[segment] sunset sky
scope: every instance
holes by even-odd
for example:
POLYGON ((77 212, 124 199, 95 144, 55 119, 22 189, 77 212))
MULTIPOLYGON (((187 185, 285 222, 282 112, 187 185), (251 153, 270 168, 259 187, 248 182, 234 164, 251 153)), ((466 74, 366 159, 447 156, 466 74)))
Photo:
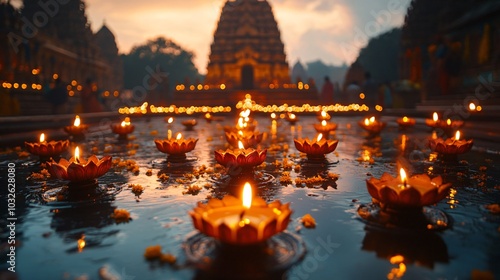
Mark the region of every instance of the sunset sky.
MULTIPOLYGON (((372 37, 395 26, 400 26, 403 22, 410 0, 268 0, 272 7, 281 32, 289 64, 293 65, 299 58, 303 63, 320 59, 329 64, 351 63, 357 56, 359 48, 365 45, 368 37, 372 37)), ((226 0, 143 0, 139 1, 121 0, 87 0, 87 15, 95 32, 99 29, 104 21, 114 33, 121 53, 128 53, 134 45, 142 44, 147 40, 160 35, 171 39, 184 48, 195 53, 195 64, 201 73, 205 73, 211 42, 222 7, 226 0)))

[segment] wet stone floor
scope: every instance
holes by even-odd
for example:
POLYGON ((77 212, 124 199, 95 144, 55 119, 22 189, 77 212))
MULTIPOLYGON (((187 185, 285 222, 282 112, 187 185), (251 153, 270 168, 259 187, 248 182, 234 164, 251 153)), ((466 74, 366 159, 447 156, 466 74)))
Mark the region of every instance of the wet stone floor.
MULTIPOLYGON (((241 178, 215 164, 214 150, 230 148, 224 135, 223 125, 234 125, 234 119, 228 116, 221 122, 206 123, 201 117, 193 130, 185 130, 181 122, 188 117, 179 117, 170 125, 161 118, 131 118, 136 130, 129 141, 120 141, 107 129, 95 130, 83 140, 71 144, 70 151, 78 144, 84 157, 110 155, 114 159, 110 171, 98 179, 99 186, 90 193, 70 192, 66 181, 49 179, 31 174, 41 172, 43 168, 36 156, 21 157, 15 149, 4 150, 0 156, 0 177, 6 182, 8 163, 16 165, 16 272, 18 279, 82 279, 98 279, 115 276, 124 279, 212 279, 216 278, 317 279, 470 279, 473 274, 484 272, 500 277, 500 215, 489 212, 486 205, 500 202, 500 156, 478 143, 471 152, 459 156, 459 161, 448 163, 436 159, 426 144, 432 130, 422 124, 405 131, 399 130, 395 121, 388 120, 387 126, 379 136, 370 136, 357 125, 359 117, 333 117, 339 128, 328 137, 339 141, 337 149, 323 160, 309 160, 296 150, 293 139, 304 137, 315 138, 313 124, 318 122, 315 116, 302 116, 294 126, 281 119, 274 128, 266 115, 256 116, 258 131, 265 133, 259 148, 268 150, 265 164, 258 167, 253 175, 241 178), (290 203, 293 212, 288 231, 300 247, 276 247, 283 258, 292 257, 283 264, 279 258, 274 266, 260 260, 260 253, 237 248, 203 257, 196 262, 189 260, 185 250, 189 238, 197 237, 188 212, 200 201, 205 202, 211 197, 220 198, 227 194, 240 195, 243 181, 250 181, 258 195, 269 201, 278 199, 290 203), (404 166, 410 174, 425 173, 432 177, 439 175, 453 184, 449 195, 439 203, 428 208, 445 214, 447 224, 445 229, 437 230, 399 226, 385 226, 362 219, 358 213, 358 207, 370 205, 372 201, 366 186, 366 180, 373 176, 379 178, 385 171, 397 176, 399 166, 404 166), (199 139, 196 147, 185 159, 168 162, 166 155, 157 150, 153 139, 166 138, 168 131, 199 139), (146 247, 160 244, 163 252, 177 257, 175 264, 146 260, 144 254, 146 247), (126 209, 132 217, 127 223, 113 219, 115 209, 126 209), (305 214, 310 214, 316 221, 316 228, 305 228, 300 221, 305 214), (143 186, 143 192, 134 194, 132 185, 143 186)), ((8 244, 2 243, 1 269, 7 269, 8 244)), ((7 228, 7 211, 2 211, 1 218, 2 229, 7 228)), ((193 253, 207 250, 206 246, 198 244, 193 253)), ((2 230, 2 242, 8 237, 8 232, 2 230)), ((1 189, 2 198, 8 191, 1 189)), ((286 238, 275 242, 287 242, 286 238)), ((62 157, 71 157, 69 152, 62 157)))

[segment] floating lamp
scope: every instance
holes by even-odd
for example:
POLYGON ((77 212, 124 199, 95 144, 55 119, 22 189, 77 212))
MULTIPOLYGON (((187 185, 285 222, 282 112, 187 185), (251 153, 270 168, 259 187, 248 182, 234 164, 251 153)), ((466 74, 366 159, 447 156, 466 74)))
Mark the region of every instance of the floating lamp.
POLYGON ((398 123, 400 129, 405 129, 411 127, 412 127, 416 124, 416 120, 414 118, 410 118, 406 116, 402 117, 404 118, 399 118, 395 121, 398 123))
POLYGON ((258 131, 253 132, 247 131, 244 132, 240 130, 237 133, 233 132, 225 132, 226 140, 234 147, 238 147, 238 141, 241 141, 245 148, 246 147, 254 147, 262 141, 263 137, 263 133, 257 132, 258 131))
POLYGON ((444 159, 455 160, 458 154, 462 154, 470 151, 473 145, 473 140, 460 139, 461 137, 460 132, 461 131, 457 130, 453 138, 449 138, 445 140, 443 138, 429 139, 429 145, 432 150, 444 156, 444 159))
POLYGON ((317 132, 322 134, 327 135, 331 132, 329 131, 333 131, 337 129, 337 124, 332 122, 327 122, 326 120, 322 120, 320 124, 314 124, 314 127, 317 132))
POLYGON ((373 116, 369 118, 365 118, 364 121, 360 121, 359 120, 358 125, 367 131, 372 134, 376 134, 380 133, 382 129, 386 126, 386 123, 384 122, 380 122, 377 120, 376 120, 374 116, 373 116))
POLYGON ((83 124, 81 122, 80 116, 76 115, 72 126, 68 126, 64 127, 64 129, 67 133, 75 138, 84 138, 84 134, 87 130, 89 125, 83 124))
POLYGON ((242 142, 238 140, 238 149, 232 150, 229 149, 225 151, 214 151, 216 161, 220 164, 226 167, 240 167, 244 169, 250 169, 261 164, 265 161, 267 154, 267 150, 258 150, 251 148, 245 148, 242 142))
POLYGON ((185 158, 186 156, 185 154, 191 151, 195 148, 198 139, 191 138, 185 139, 183 138, 181 133, 178 133, 175 139, 174 138, 162 139, 163 140, 158 139, 154 140, 155 143, 158 150, 169 155, 169 157, 178 158, 185 158))
POLYGON ((278 200, 267 204, 261 197, 252 197, 252 189, 250 183, 245 183, 243 190, 242 200, 228 194, 222 199, 211 198, 206 204, 200 203, 190 213, 194 227, 205 235, 210 236, 224 243, 235 245, 251 245, 264 242, 272 236, 285 230, 288 225, 292 211, 289 206, 289 203, 283 204, 278 200))
POLYGON ((25 142, 25 147, 31 154, 39 156, 41 161, 46 161, 53 157, 57 157, 69 148, 69 140, 59 141, 51 141, 47 142, 44 132, 40 134, 39 142, 25 142))
POLYGON ((127 139, 127 135, 133 132, 135 128, 135 126, 131 124, 130 119, 131 118, 127 117, 119 124, 111 124, 111 128, 113 133, 118 134, 120 139, 127 139))
POLYGON ((324 158, 326 154, 333 152, 336 148, 338 144, 338 140, 333 140, 323 139, 323 135, 320 133, 317 138, 312 141, 306 138, 304 139, 294 139, 294 142, 296 149, 303 153, 306 153, 309 158, 324 158))

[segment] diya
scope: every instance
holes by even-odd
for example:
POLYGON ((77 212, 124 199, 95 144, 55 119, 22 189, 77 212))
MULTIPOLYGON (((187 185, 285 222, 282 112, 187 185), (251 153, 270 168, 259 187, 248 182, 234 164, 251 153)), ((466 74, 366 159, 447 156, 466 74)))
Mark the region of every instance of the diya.
POLYGON ((441 229, 448 227, 448 220, 445 214, 437 209, 433 209, 423 206, 433 205, 445 198, 448 194, 451 187, 451 183, 443 183, 441 176, 431 178, 426 174, 416 174, 408 178, 405 171, 402 167, 399 176, 394 177, 387 173, 383 174, 380 179, 373 177, 366 181, 368 191, 376 203, 370 206, 364 205, 357 210, 362 218, 384 224, 394 226, 411 227, 423 229, 441 229))
POLYGON ((292 212, 288 204, 283 204, 278 200, 267 204, 262 198, 258 197, 252 198, 252 189, 250 184, 246 183, 243 189, 243 194, 241 200, 231 195, 227 195, 221 199, 212 198, 205 204, 199 202, 197 206, 193 210, 189 212, 195 229, 206 235, 214 238, 223 243, 235 245, 250 245, 264 242, 274 235, 283 231, 287 228, 292 212))
POLYGON ((57 157, 68 149, 69 145, 69 140, 59 141, 54 141, 52 140, 48 142, 45 139, 45 135, 46 134, 42 133, 39 138, 39 142, 25 142, 25 146, 29 153, 39 156, 41 161, 48 161, 51 157, 53 158, 57 157))
POLYGON ((315 140, 303 139, 294 139, 294 143, 296 148, 301 152, 307 154, 308 158, 324 158, 326 154, 333 152, 336 148, 338 144, 338 140, 333 140, 323 139, 323 136, 320 132, 315 140))
POLYGON ((171 138, 164 139, 160 140, 158 139, 154 140, 157 148, 160 152, 168 154, 170 158, 177 158, 182 159, 187 158, 185 154, 191 151, 195 148, 198 139, 191 138, 185 139, 183 138, 181 133, 178 133, 175 139, 171 138))
POLYGON ((118 134, 120 139, 127 139, 127 135, 133 132, 135 128, 134 125, 131 124, 130 119, 131 118, 126 117, 124 121, 121 122, 121 124, 112 124, 110 125, 113 133, 118 134))
POLYGON ((81 139, 84 138, 84 134, 87 130, 88 129, 88 125, 84 124, 82 124, 79 116, 77 114, 74 121, 74 122, 72 126, 68 126, 64 127, 64 129, 66 132, 67 133, 75 138, 81 139))
POLYGON ((425 120, 425 124, 430 127, 435 128, 439 127, 439 118, 437 112, 434 112, 433 114, 433 118, 431 119, 427 119, 425 120))
POLYGON ((258 131, 253 132, 249 132, 249 131, 244 132, 240 130, 237 133, 233 132, 225 132, 226 140, 234 147, 238 147, 238 141, 241 141, 244 147, 254 147, 262 141, 263 137, 263 133, 257 132, 258 131))
POLYGON ((47 168, 52 177, 59 179, 70 180, 69 186, 74 188, 90 186, 96 186, 96 178, 103 176, 110 168, 112 164, 112 158, 109 156, 105 156, 99 160, 95 155, 92 155, 87 159, 80 157, 79 147, 77 146, 74 152, 74 157, 72 157, 68 160, 61 158, 59 162, 53 161, 47 162, 47 168))
POLYGON ((317 119, 320 121, 326 120, 325 121, 332 119, 331 118, 331 117, 327 112, 322 110, 320 114, 317 115, 317 119))
POLYGON ((327 122, 326 120, 322 120, 320 124, 314 124, 314 127, 317 132, 322 134, 327 135, 331 132, 329 131, 333 131, 337 129, 337 124, 332 122, 327 122))
POLYGON ((470 151, 473 145, 473 140, 460 139, 460 131, 456 131, 454 138, 449 138, 445 140, 443 138, 439 138, 429 139, 429 145, 432 151, 436 152, 443 156, 445 160, 446 158, 451 160, 456 159, 458 154, 462 154, 470 151))
POLYGON ((410 118, 406 116, 402 117, 404 118, 399 118, 395 121, 397 122, 400 129, 404 129, 412 127, 416 124, 416 120, 412 118, 410 118))
POLYGON ((289 113, 288 115, 287 113, 286 120, 292 125, 293 125, 299 120, 297 116, 295 114, 291 113, 289 113))
POLYGON ((232 150, 228 149, 225 151, 214 151, 216 161, 225 167, 240 167, 246 170, 252 169, 252 168, 261 164, 265 161, 267 154, 267 150, 258 150, 251 148, 245 148, 240 140, 238 143, 238 149, 232 150))
POLYGON ((358 122, 359 126, 366 130, 367 131, 371 134, 376 134, 380 133, 382 129, 386 126, 386 123, 377 121, 373 115, 371 118, 365 118, 364 121, 360 121, 358 122))
POLYGON ((183 124, 185 128, 187 129, 185 130, 192 130, 197 124, 197 123, 196 119, 190 119, 192 120, 188 120, 182 121, 182 126, 183 124))

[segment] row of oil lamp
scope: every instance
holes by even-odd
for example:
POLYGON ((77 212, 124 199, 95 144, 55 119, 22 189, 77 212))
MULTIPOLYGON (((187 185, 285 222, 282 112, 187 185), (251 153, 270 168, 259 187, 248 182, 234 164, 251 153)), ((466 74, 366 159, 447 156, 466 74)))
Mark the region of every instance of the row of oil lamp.
MULTIPOLYGON (((200 203, 189 213, 195 228, 206 235, 213 237, 224 243, 244 245, 260 243, 285 230, 289 222, 292 211, 289 204, 283 204, 279 201, 267 203, 261 198, 253 196, 251 187, 247 182, 243 189, 242 199, 227 195, 221 199, 210 199, 206 204, 200 203)), ((395 178, 385 172, 380 179, 372 178, 366 181, 368 191, 373 198, 382 204, 397 208, 413 208, 418 209, 424 206, 435 204, 446 196, 451 185, 443 183, 440 176, 432 179, 423 173, 408 177, 402 168, 399 176, 395 178)), ((235 127, 225 127, 226 139, 235 149, 219 150, 214 151, 216 161, 223 166, 237 166, 250 171, 265 161, 267 150, 253 149, 262 139, 262 133, 255 131, 256 121, 251 118, 249 111, 242 111, 235 127)), ((52 161, 47 162, 49 171, 54 178, 69 180, 75 186, 87 185, 106 173, 111 168, 111 157, 105 156, 99 160, 94 154, 87 159, 80 155, 80 149, 76 146, 74 156, 67 160, 63 158, 58 162, 52 161)), ((307 154, 309 158, 321 158, 337 149, 338 140, 328 140, 323 134, 336 129, 336 124, 327 122, 331 117, 325 112, 317 117, 322 122, 314 127, 319 133, 315 139, 294 139, 295 146, 299 151, 307 154)), ((158 139, 154 141, 158 150, 173 157, 183 157, 195 148, 198 139, 189 138, 185 139, 179 133, 176 138, 158 139)), ((42 134, 39 143, 25 143, 28 150, 34 154, 42 156, 51 156, 61 153, 69 147, 69 140, 47 142, 42 134)), ((430 144, 438 152, 445 151, 462 145, 458 132, 455 139, 436 140, 430 144)), ((361 121, 360 126, 382 127, 385 125, 374 118, 361 121)), ((129 119, 116 127, 120 132, 134 131, 129 119)), ((68 129, 75 134, 83 133, 84 129, 75 128, 83 125, 75 122, 74 127, 68 129)), ((290 116, 293 122, 297 117, 290 116)))

